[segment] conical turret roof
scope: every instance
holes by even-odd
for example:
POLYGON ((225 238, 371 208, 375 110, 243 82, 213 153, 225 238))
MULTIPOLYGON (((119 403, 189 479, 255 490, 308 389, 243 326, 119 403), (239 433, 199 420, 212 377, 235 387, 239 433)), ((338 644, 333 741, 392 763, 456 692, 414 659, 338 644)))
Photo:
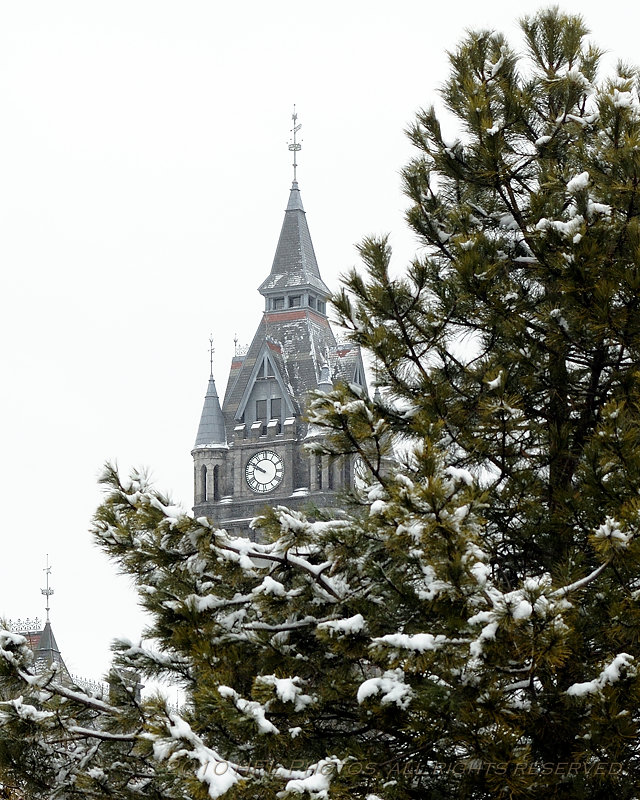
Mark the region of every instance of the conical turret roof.
POLYGON ((53 663, 57 663, 62 673, 68 675, 68 671, 62 657, 51 626, 50 622, 47 620, 43 629, 39 634, 36 641, 33 642, 34 648, 34 660, 37 668, 50 667, 53 663))
POLYGON ((283 223, 270 274, 258 289, 263 295, 298 286, 311 286, 327 297, 330 293, 321 278, 308 226, 299 188, 298 183, 295 179, 292 185, 283 223))
POLYGON ((195 448, 208 446, 221 447, 227 447, 224 419, 216 389, 214 378, 212 374, 209 379, 208 385, 195 444, 195 448))

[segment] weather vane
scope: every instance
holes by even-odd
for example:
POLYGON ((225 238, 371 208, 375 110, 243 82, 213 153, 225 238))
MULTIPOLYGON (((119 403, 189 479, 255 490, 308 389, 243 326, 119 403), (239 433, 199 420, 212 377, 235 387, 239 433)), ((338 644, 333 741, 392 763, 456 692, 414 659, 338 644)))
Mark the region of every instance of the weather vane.
POLYGON ((41 589, 41 593, 46 597, 46 621, 49 622, 49 611, 50 613, 49 600, 50 596, 54 594, 54 590, 49 587, 49 576, 51 572, 51 568, 48 562, 48 553, 46 559, 46 568, 42 571, 45 571, 46 577, 46 589, 41 589))
POLYGON ((303 125, 299 124, 296 125, 297 115, 294 103, 294 108, 292 116, 293 124, 292 132, 293 134, 293 141, 288 146, 289 151, 293 152, 294 183, 297 179, 296 173, 297 167, 297 154, 301 149, 301 144, 297 142, 296 135, 303 125))
POLYGON ((214 347, 213 346, 213 336, 214 335, 210 334, 210 340, 209 338, 210 346, 210 376, 213 377, 213 355, 215 351, 214 347))

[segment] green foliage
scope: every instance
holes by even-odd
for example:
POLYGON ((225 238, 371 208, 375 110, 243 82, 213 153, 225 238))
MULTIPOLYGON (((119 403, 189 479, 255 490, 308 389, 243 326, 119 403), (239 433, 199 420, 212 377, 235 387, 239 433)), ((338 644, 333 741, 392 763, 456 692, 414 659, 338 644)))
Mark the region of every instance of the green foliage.
POLYGON ((121 678, 108 703, 65 688, 54 675, 33 676, 20 636, 0 633, 0 691, 8 700, 0 704, 0 781, 40 797, 185 797, 418 799, 638 798, 639 772, 640 626, 640 205, 640 109, 637 71, 620 64, 615 75, 597 82, 599 50, 584 43, 584 21, 552 9, 523 20, 526 57, 492 32, 471 33, 450 56, 451 74, 442 95, 461 137, 448 142, 435 109, 422 111, 408 133, 419 153, 404 171, 410 223, 424 247, 401 276, 392 271, 388 238, 368 239, 360 247, 364 271, 348 274, 334 307, 353 338, 376 358, 379 389, 372 399, 352 385, 313 398, 308 417, 327 434, 313 446, 336 457, 358 453, 369 467, 369 487, 330 516, 301 514, 277 506, 258 520, 260 543, 231 538, 209 521, 185 516, 137 474, 126 482, 111 468, 103 477, 109 493, 95 518, 97 543, 133 578, 152 621, 144 643, 119 642, 115 665, 183 688, 187 701, 178 714, 159 699, 138 701, 121 678))

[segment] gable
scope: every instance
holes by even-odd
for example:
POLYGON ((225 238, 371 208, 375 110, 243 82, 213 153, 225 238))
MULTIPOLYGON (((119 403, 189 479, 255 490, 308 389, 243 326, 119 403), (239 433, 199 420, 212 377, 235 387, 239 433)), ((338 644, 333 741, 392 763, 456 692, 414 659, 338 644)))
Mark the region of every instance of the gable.
POLYGON ((282 420, 294 415, 294 408, 290 391, 280 368, 279 348, 275 349, 267 340, 259 352, 235 414, 235 420, 250 423, 258 419, 265 419, 278 418, 282 420), (259 413, 256 404, 266 402, 264 416, 259 413), (281 400, 279 411, 275 413, 276 404, 271 401, 281 400))

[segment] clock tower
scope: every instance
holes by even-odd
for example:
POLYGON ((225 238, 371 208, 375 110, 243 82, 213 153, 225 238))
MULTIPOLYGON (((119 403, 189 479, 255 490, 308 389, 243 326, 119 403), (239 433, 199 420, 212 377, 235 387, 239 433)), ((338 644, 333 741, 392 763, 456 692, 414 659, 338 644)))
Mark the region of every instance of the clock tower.
POLYGON ((207 517, 236 535, 253 536, 248 523, 268 505, 283 505, 298 509, 313 505, 320 508, 337 504, 343 491, 353 485, 355 464, 349 459, 340 460, 309 454, 303 446, 319 435, 304 418, 310 390, 328 391, 337 380, 361 385, 367 391, 360 348, 336 340, 327 316, 329 291, 321 278, 295 173, 295 155, 300 146, 295 141, 298 125, 294 129, 294 177, 271 270, 258 289, 264 298, 264 311, 250 346, 244 351, 237 350, 231 365, 224 398, 220 405, 212 373, 210 377, 193 454, 194 464, 194 515, 207 517))

